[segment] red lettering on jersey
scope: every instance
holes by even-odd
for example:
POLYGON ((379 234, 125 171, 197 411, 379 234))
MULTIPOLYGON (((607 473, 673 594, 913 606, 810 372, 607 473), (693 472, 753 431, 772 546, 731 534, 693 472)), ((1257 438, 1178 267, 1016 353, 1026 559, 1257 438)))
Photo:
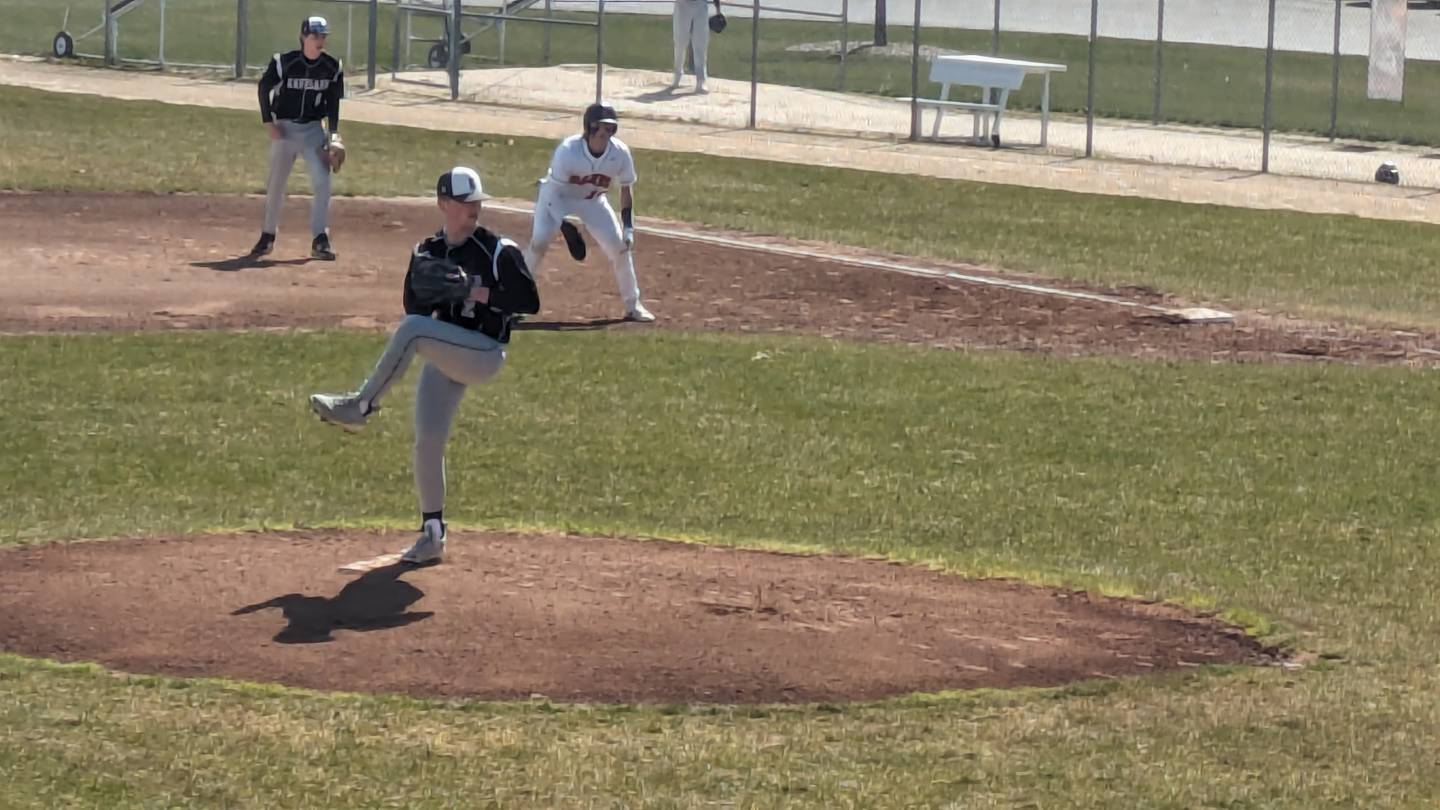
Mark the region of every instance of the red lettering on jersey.
POLYGON ((606 175, 597 173, 584 176, 572 175, 568 181, 570 184, 583 185, 594 185, 602 189, 608 189, 611 184, 611 178, 606 175))

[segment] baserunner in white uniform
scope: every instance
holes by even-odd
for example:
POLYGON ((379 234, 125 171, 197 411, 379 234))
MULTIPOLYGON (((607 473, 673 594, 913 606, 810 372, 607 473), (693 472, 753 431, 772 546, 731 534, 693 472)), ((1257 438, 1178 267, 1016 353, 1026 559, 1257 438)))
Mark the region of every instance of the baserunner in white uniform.
POLYGON ((541 180, 535 210, 531 240, 525 255, 526 266, 538 275, 540 264, 566 216, 579 218, 611 263, 624 307, 625 320, 651 322, 656 318, 642 303, 634 266, 633 185, 638 178, 630 149, 614 135, 618 129, 618 116, 612 106, 597 103, 589 106, 583 114, 584 133, 568 137, 555 148, 547 176, 541 180), (621 213, 618 220, 606 194, 614 185, 619 185, 621 213))

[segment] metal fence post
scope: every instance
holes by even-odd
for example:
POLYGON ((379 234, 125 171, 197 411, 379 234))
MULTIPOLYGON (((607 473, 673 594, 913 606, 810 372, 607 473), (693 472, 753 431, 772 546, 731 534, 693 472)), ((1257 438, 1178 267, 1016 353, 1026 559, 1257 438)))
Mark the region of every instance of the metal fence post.
POLYGON ((838 88, 842 92, 845 88, 849 38, 848 34, 849 12, 849 0, 842 0, 842 8, 840 62, 838 88))
POLYGON ((918 140, 920 127, 918 98, 919 94, 919 76, 922 6, 921 0, 915 0, 912 40, 910 117, 910 131, 909 140, 914 141, 918 140))
POLYGON ((1085 157, 1093 157, 1093 146, 1096 50, 1098 34, 1098 14, 1099 0, 1091 0, 1090 31, 1088 49, 1087 87, 1086 104, 1086 138, 1085 157))
POLYGON ((506 17, 508 16, 508 3, 502 1, 499 7, 499 15, 502 19, 495 22, 498 29, 498 64, 503 66, 505 62, 505 57, 507 33, 506 17))
POLYGON ((1269 173, 1269 164, 1272 118, 1273 68, 1274 60, 1274 43, 1276 8, 1276 0, 1269 0, 1268 7, 1267 40, 1265 74, 1265 84, 1262 127, 1263 131, 1262 161, 1261 173, 1269 173))
POLYGON ((376 86, 378 25, 378 0, 370 0, 369 5, 368 32, 367 59, 367 89, 374 90, 376 86))
POLYGON ((552 32, 553 27, 549 22, 553 17, 553 0, 545 0, 545 18, 547 22, 544 26, 542 45, 542 65, 549 66, 551 62, 552 32))
POLYGON ((752 38, 750 107, 749 111, 748 128, 754 130, 757 126, 758 82, 758 53, 760 10, 759 0, 753 0, 752 11, 752 38))
POLYGON ((160 0, 159 5, 159 13, 160 17, 159 22, 158 59, 161 68, 165 69, 165 28, 166 6, 165 0, 160 0))
POLYGON ((458 100, 459 90, 459 71, 461 56, 461 28, 463 4, 460 0, 452 0, 452 11, 449 41, 448 68, 451 91, 451 101, 458 100))
POLYGON ((603 95, 604 34, 605 0, 599 0, 598 5, 596 37, 596 84, 595 99, 597 103, 601 102, 603 95))
POLYGON ((248 17, 247 6, 247 0, 237 0, 236 13, 236 38, 234 72, 234 78, 238 79, 243 78, 246 66, 248 17))
POLYGON ((1157 21, 1157 30, 1155 48, 1155 81, 1152 117, 1152 124, 1159 125, 1161 114, 1163 87, 1163 41, 1165 0, 1158 0, 1157 21))
POLYGON ((994 0, 993 9, 993 22, 991 51, 992 55, 998 54, 1001 25, 1001 0, 994 0))
POLYGON ((346 4, 347 21, 346 32, 346 52, 344 64, 353 64, 352 52, 353 34, 353 4, 346 4))
MULTIPOLYGON (((393 24, 391 79, 395 79, 401 67, 401 34, 402 18, 408 19, 409 12, 397 8, 394 14, 393 24)), ((406 42, 406 50, 408 56, 408 41, 406 42)))
POLYGON ((115 21, 109 0, 101 0, 104 4, 103 14, 104 34, 104 63, 111 66, 115 65, 117 56, 117 33, 115 29, 115 21))
POLYGON ((1338 105, 1341 53, 1340 49, 1341 33, 1341 14, 1342 0, 1335 0, 1334 17, 1334 31, 1332 61, 1332 91, 1329 139, 1333 141, 1337 137, 1338 119, 1338 105))

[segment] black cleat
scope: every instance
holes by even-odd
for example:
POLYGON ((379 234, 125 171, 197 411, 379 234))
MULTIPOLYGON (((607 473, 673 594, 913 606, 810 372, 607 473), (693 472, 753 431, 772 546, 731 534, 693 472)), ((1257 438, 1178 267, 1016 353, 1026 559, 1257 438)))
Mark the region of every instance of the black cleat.
POLYGON ((336 254, 332 249, 327 234, 322 233, 315 236, 312 242, 311 253, 311 257, 322 260, 331 261, 336 260, 336 254))
POLYGON ((253 257, 257 257, 266 255, 272 252, 274 247, 275 235, 270 233, 262 232, 261 236, 248 255, 253 257))

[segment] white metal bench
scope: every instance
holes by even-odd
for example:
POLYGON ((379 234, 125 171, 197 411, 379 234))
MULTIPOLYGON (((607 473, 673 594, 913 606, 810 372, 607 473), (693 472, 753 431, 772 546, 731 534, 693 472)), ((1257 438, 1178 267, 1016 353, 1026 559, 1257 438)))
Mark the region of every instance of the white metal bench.
POLYGON ((1020 88, 1026 75, 1039 72, 1044 78, 1040 145, 1044 147, 1048 140, 1050 73, 1065 72, 1066 65, 975 55, 937 56, 932 62, 928 80, 941 85, 940 97, 936 99, 922 98, 914 100, 918 107, 934 108, 936 115, 931 137, 939 137, 941 122, 946 110, 964 110, 972 113, 974 138, 980 139, 982 118, 984 123, 984 138, 997 148, 1000 144, 1000 125, 1010 92, 1020 88), (970 102, 950 100, 951 86, 979 87, 981 91, 981 102, 970 102))

